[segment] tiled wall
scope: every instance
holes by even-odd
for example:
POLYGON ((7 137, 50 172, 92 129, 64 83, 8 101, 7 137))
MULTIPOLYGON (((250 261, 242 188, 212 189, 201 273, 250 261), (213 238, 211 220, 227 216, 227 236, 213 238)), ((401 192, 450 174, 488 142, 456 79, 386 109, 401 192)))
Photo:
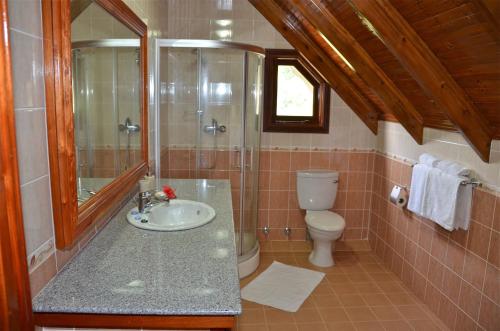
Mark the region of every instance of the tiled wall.
MULTIPOLYGON (((306 227, 304 219, 305 212, 299 208, 297 199, 296 186, 296 170, 313 168, 334 170, 340 172, 339 189, 335 205, 332 210, 344 216, 347 224, 343 239, 367 239, 374 152, 370 151, 357 151, 336 149, 332 150, 320 150, 300 149, 292 150, 282 149, 264 149, 260 153, 259 192, 259 212, 258 229, 261 241, 270 240, 306 240, 306 227), (284 234, 285 226, 293 229, 289 237, 284 234), (264 236, 262 231, 265 226, 270 228, 269 236, 264 236)), ((201 163, 208 166, 197 171, 195 165, 195 150, 173 149, 163 154, 162 177, 171 178, 196 178, 227 179, 231 180, 233 203, 234 219, 237 225, 239 218, 240 174, 238 166, 239 153, 234 151, 220 150, 215 151, 205 150, 201 151, 201 163)))
POLYGON ((32 278, 32 290, 35 294, 37 289, 35 272, 52 275, 55 268, 54 238, 47 143, 43 68, 43 41, 42 37, 40 1, 8 1, 10 25, 10 36, 12 56, 16 129, 24 225, 29 267, 32 278))
POLYGON ((415 163, 421 153, 431 153, 442 159, 448 159, 468 165, 475 173, 477 178, 483 181, 484 184, 495 191, 500 191, 500 140, 493 140, 490 156, 490 163, 483 162, 459 133, 433 129, 428 128, 424 129, 424 145, 418 145, 408 133, 404 130, 400 124, 388 122, 379 122, 379 133, 377 137, 377 150, 388 155, 395 156, 415 163))
POLYGON ((80 149, 79 161, 82 166, 80 166, 80 173, 82 177, 105 178, 113 178, 117 177, 122 173, 136 164, 140 163, 142 156, 141 149, 123 149, 117 150, 113 148, 107 149, 94 149, 89 152, 85 149, 80 149), (89 153, 92 158, 91 162, 88 161, 89 153), (89 164, 92 163, 92 173, 90 170, 89 164))
POLYGON ((205 39, 228 40, 257 45, 266 48, 292 48, 289 44, 257 10, 246 0, 165 0, 168 4, 168 32, 167 37, 177 39, 205 39))
POLYGON ((261 152, 259 184, 259 213, 258 232, 261 240, 306 240, 305 211, 299 208, 296 189, 296 171, 302 169, 327 169, 339 172, 339 184, 336 200, 332 210, 346 218, 346 228, 343 234, 342 240, 357 239, 366 239, 368 232, 370 203, 374 153, 370 151, 357 151, 337 149, 329 150, 299 149, 295 150, 277 149, 272 150, 266 149, 261 152), (266 225, 270 230, 269 236, 264 236, 262 230, 266 225), (286 236, 284 232, 285 226, 292 229, 290 236, 286 236))
POLYGON ((371 219, 369 241, 372 248, 415 294, 434 310, 447 326, 456 330, 473 330, 477 329, 498 330, 500 324, 500 197, 493 192, 477 188, 474 193, 471 227, 468 231, 461 230, 449 232, 430 221, 419 217, 406 210, 402 210, 389 203, 388 198, 391 187, 396 184, 409 185, 411 180, 411 166, 407 163, 377 153, 375 160, 371 219))

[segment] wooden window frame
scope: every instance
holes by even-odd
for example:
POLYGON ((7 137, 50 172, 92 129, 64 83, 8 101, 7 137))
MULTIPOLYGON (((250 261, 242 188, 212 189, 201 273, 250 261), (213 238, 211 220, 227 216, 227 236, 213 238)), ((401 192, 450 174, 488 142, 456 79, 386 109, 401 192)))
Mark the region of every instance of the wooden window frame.
POLYGON ((139 17, 121 0, 92 0, 98 5, 134 32, 140 37, 140 52, 141 56, 140 71, 142 89, 141 94, 141 135, 142 159, 139 164, 120 175, 83 204, 78 206, 77 198, 73 109, 72 104, 71 53, 71 27, 70 0, 42 0, 42 10, 44 41, 45 85, 50 170, 53 213, 57 249, 67 249, 72 247, 77 240, 83 236, 93 224, 110 213, 118 202, 125 198, 141 178, 148 170, 148 115, 147 62, 147 27, 139 17))
POLYGON ((270 132, 309 133, 329 133, 330 102, 330 88, 328 84, 315 69, 308 63, 304 59, 297 51, 286 49, 267 49, 266 51, 264 79, 267 84, 264 91, 264 97, 263 132, 270 132), (281 65, 292 65, 314 86, 313 113, 312 118, 308 116, 277 116, 277 93, 278 67, 281 65))

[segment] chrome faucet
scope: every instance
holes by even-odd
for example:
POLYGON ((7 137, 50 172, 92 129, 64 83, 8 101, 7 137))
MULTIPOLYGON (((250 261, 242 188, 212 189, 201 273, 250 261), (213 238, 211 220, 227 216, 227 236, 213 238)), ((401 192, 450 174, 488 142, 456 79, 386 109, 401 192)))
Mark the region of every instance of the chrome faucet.
POLYGON ((153 195, 149 192, 141 192, 138 196, 138 211, 141 213, 148 213, 150 208, 151 208, 161 203, 167 202, 167 204, 170 200, 167 196, 160 198, 156 195, 153 195))
POLYGON ((138 196, 138 210, 140 213, 144 213, 148 203, 150 203, 151 192, 140 192, 138 196))

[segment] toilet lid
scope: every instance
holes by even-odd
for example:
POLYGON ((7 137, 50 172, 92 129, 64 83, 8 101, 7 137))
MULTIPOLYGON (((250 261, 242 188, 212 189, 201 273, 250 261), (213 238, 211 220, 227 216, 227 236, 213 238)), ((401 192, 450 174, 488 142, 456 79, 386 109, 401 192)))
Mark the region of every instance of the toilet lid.
POLYGON ((328 211, 307 211, 305 218, 306 223, 310 226, 317 229, 325 231, 339 231, 345 229, 345 221, 343 217, 336 213, 328 211))

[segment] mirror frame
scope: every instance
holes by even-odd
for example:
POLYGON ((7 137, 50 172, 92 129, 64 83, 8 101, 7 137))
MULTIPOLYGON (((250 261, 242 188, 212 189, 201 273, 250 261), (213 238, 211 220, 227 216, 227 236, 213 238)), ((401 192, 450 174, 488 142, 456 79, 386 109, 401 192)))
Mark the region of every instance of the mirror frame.
POLYGON ((123 173, 78 207, 76 180, 74 129, 74 119, 72 102, 71 37, 71 20, 70 0, 42 0, 42 11, 44 42, 44 64, 47 129, 51 184, 52 202, 56 247, 60 249, 71 248, 77 240, 86 234, 88 229, 99 220, 113 212, 119 204, 130 192, 140 179, 148 170, 148 110, 147 67, 147 27, 139 17, 121 0, 85 0, 89 3, 94 2, 134 32, 140 37, 140 49, 141 61, 140 74, 142 88, 141 113, 141 137, 142 159, 139 164, 123 173))

